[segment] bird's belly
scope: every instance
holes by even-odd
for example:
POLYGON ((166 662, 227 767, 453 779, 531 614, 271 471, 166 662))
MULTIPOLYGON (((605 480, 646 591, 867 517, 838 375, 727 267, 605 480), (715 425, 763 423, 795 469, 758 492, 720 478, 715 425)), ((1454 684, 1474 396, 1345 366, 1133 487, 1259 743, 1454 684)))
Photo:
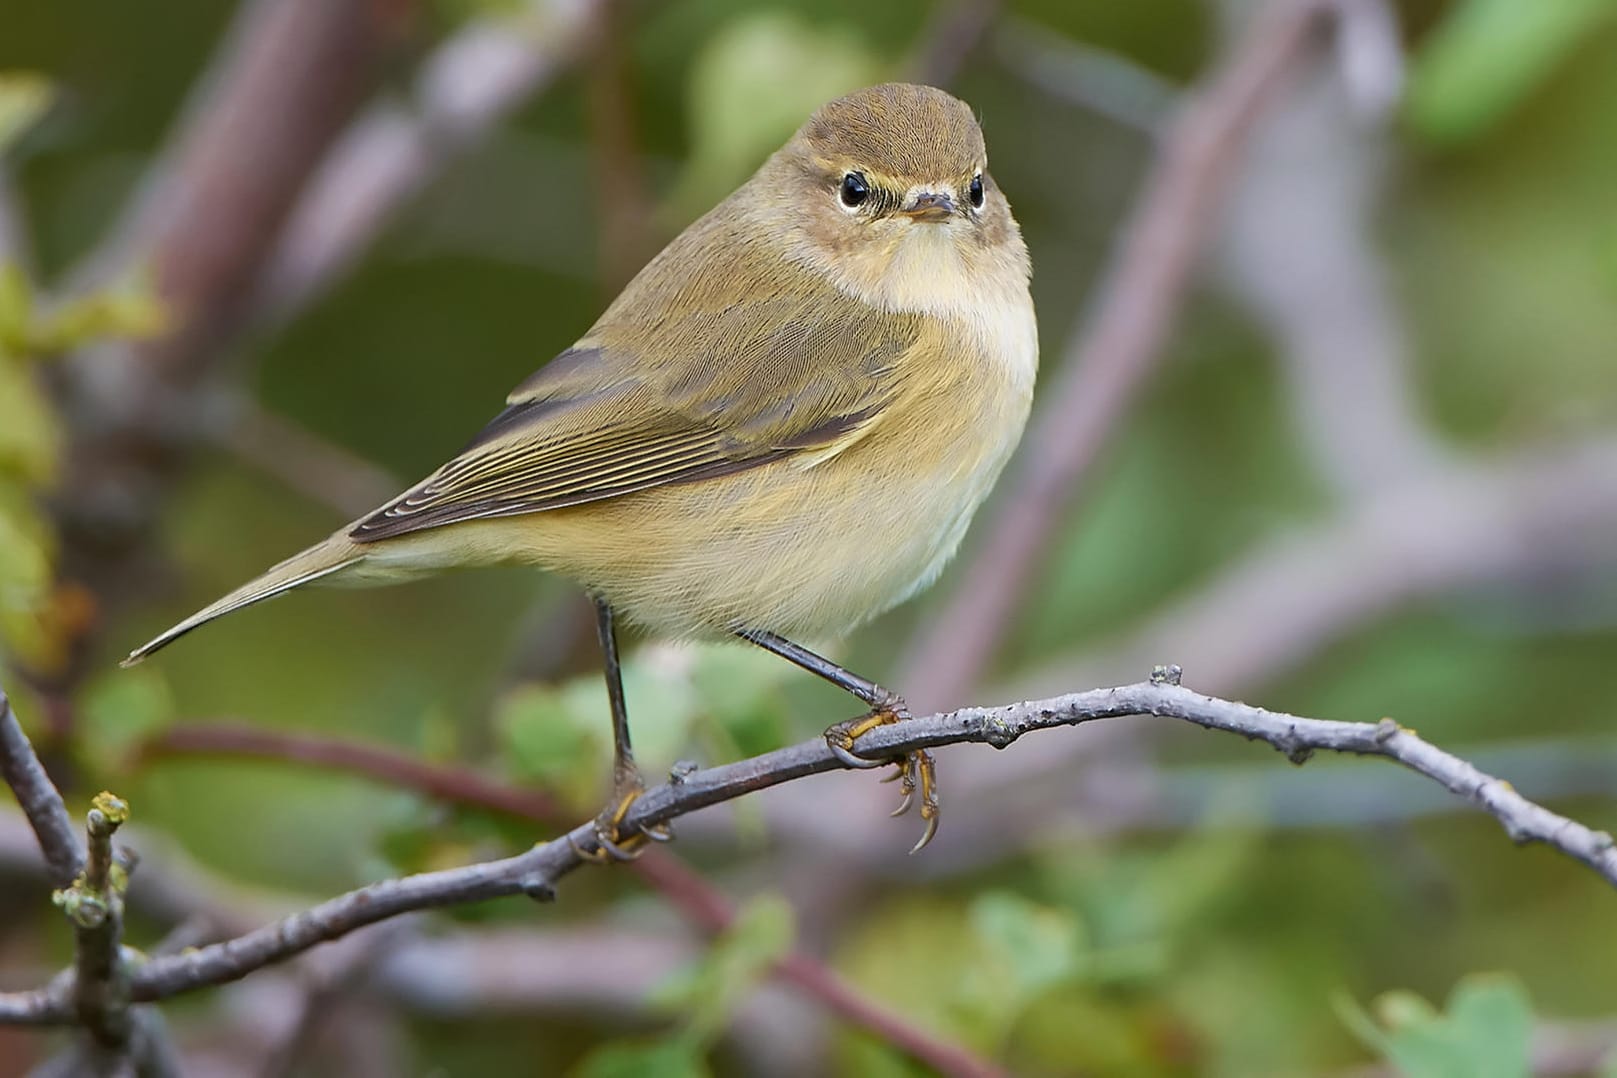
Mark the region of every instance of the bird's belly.
POLYGON ((626 618, 664 637, 713 637, 744 627, 811 639, 838 635, 905 600, 932 581, 951 557, 1014 444, 1014 432, 1000 444, 965 444, 930 461, 865 442, 806 471, 787 460, 726 477, 724 481, 676 485, 558 511, 458 525, 441 531, 456 534, 456 561, 507 560, 515 549, 521 559, 565 575, 607 598, 626 618))
POLYGON ((980 361, 937 365, 936 373, 916 376, 906 398, 889 406, 868 433, 832 455, 790 457, 711 480, 671 485, 564 509, 454 525, 390 541, 388 557, 423 566, 516 560, 557 572, 602 595, 630 620, 664 637, 712 637, 748 627, 811 640, 838 635, 900 603, 930 583, 948 562, 1020 437, 1030 402, 1037 345, 1028 308, 1010 347, 998 340, 961 350, 980 361))

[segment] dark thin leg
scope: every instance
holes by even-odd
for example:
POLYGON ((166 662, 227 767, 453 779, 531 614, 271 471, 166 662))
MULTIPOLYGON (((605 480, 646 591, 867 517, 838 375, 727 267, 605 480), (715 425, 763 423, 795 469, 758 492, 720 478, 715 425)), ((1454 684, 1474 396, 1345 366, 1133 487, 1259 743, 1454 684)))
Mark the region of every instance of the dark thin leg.
POLYGON ((930 753, 921 750, 900 759, 876 760, 859 756, 852 750, 858 738, 875 727, 909 718, 907 707, 899 695, 779 635, 758 630, 737 630, 735 635, 777 655, 843 689, 871 707, 871 713, 864 717, 834 724, 824 732, 828 748, 846 767, 871 768, 894 762, 900 770, 893 777, 902 781, 902 800, 895 816, 907 812, 919 790, 924 828, 922 836, 911 852, 916 852, 928 844, 936 831, 938 812, 934 763, 930 753))
POLYGON ((603 668, 612 719, 614 747, 612 800, 596 821, 597 848, 591 852, 574 846, 581 856, 595 861, 632 859, 642 853, 640 840, 668 841, 673 835, 666 825, 640 830, 628 837, 633 843, 627 842, 619 827, 628 810, 644 790, 644 782, 634 761, 612 609, 602 598, 594 597, 598 633, 603 655, 603 668))
POLYGON ((612 608, 603 600, 595 596, 593 600, 596 611, 597 628, 603 659, 603 669, 611 711, 614 742, 614 779, 616 785, 625 775, 638 777, 638 771, 634 762, 612 608))
POLYGON ((772 633, 742 629, 736 635, 789 661, 850 693, 872 708, 884 711, 903 708, 903 700, 899 695, 791 641, 772 633))

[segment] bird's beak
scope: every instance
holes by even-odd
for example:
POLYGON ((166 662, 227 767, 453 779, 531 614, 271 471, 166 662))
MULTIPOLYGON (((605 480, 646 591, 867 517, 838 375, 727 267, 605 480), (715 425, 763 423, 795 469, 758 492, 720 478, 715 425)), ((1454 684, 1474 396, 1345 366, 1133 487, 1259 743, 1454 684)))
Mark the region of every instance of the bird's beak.
POLYGON ((901 211, 906 216, 913 220, 923 222, 941 222, 953 216, 955 211, 954 203, 948 194, 937 192, 923 192, 917 195, 913 202, 901 211))

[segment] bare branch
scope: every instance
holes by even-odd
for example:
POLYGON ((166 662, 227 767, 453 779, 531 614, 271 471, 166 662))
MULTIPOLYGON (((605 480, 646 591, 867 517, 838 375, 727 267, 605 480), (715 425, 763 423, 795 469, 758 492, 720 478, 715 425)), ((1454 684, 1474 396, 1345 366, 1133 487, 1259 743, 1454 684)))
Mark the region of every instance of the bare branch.
POLYGON ((943 612, 914 645, 900 684, 923 687, 914 702, 923 708, 954 703, 976 682, 1009 623, 1055 529, 1078 497, 1080 484, 1155 365, 1199 254, 1213 229, 1241 150, 1260 113, 1286 83, 1329 4, 1320 0, 1280 0, 1266 8, 1223 69, 1182 107, 1100 292, 1095 314, 1065 350, 1060 383, 1043 393, 1043 404, 1019 457, 1019 465, 1000 513, 943 612))
POLYGON ((1492 582, 1580 571, 1609 563, 1617 522, 1617 439, 1595 437, 1581 442, 1453 461, 1449 467, 1419 473, 1324 522, 1264 541, 1190 594, 1167 605, 1116 644, 1062 656, 1018 677, 1019 692, 1047 692, 1078 680, 1094 683, 1149 663, 1153 656, 1172 654, 1197 670, 1212 693, 1234 693, 1291 670, 1345 635, 1416 601, 1492 582))
MULTIPOLYGON (((485 777, 470 768, 428 764, 392 750, 364 743, 230 725, 189 724, 171 729, 142 747, 143 760, 178 755, 223 755, 297 762, 359 774, 456 804, 473 806, 542 823, 555 823, 562 810, 539 791, 514 787, 485 777)), ((777 962, 776 974, 821 1002, 827 1009, 946 1074, 985 1074, 992 1070, 964 1050, 932 1036, 854 989, 827 967, 803 952, 792 952, 777 962)), ((734 923, 737 912, 727 896, 665 850, 651 850, 628 866, 692 923, 708 934, 722 933, 734 923)))
MULTIPOLYGON (((1543 843, 1590 866, 1606 880, 1617 886, 1617 853, 1612 838, 1527 800, 1507 783, 1426 742, 1388 718, 1372 723, 1309 719, 1202 695, 1173 683, 1178 668, 1161 668, 1153 681, 992 708, 969 708, 871 730, 859 741, 857 752, 871 758, 895 757, 920 749, 967 743, 1006 747, 1029 732, 1131 715, 1170 717, 1268 743, 1300 763, 1316 750, 1385 757, 1427 777, 1496 817, 1514 841, 1543 843)), ((229 941, 149 961, 131 973, 131 998, 143 1003, 230 981, 358 929, 403 913, 520 894, 549 901, 557 881, 583 863, 575 848, 593 842, 593 823, 584 823, 563 836, 515 857, 375 883, 229 941)), ((668 820, 754 791, 843 767, 820 738, 788 748, 683 776, 646 792, 629 813, 624 825, 632 829, 668 820)), ((0 994, 0 1023, 62 1023, 74 1020, 69 984, 55 984, 38 992, 0 994)))
POLYGON ((84 852, 60 795, 41 764, 19 722, 4 691, 0 688, 0 774, 14 793, 33 830, 48 866, 52 883, 59 887, 67 887, 81 871, 84 863, 84 852))
POLYGON ((1349 32, 1346 21, 1338 37, 1340 64, 1318 64, 1259 124, 1228 211, 1221 253, 1230 272, 1220 277, 1271 332, 1291 390, 1294 434, 1313 453, 1318 471, 1344 495, 1364 496, 1444 460, 1444 449, 1423 426, 1410 375, 1408 340, 1379 255, 1370 241, 1387 171, 1386 100, 1379 114, 1370 117, 1360 98, 1381 99, 1400 84, 1396 27, 1383 27, 1372 0, 1351 5, 1372 29, 1349 32), (1356 90, 1350 71, 1378 71, 1373 86, 1356 90), (1376 38, 1375 27, 1395 36, 1390 44, 1376 38))
POLYGON ((412 107, 384 103, 371 108, 333 147, 291 216, 268 265, 256 302, 261 316, 284 322, 339 277, 366 251, 395 212, 462 155, 474 148, 509 112, 545 86, 578 54, 592 34, 601 0, 550 0, 532 3, 522 16, 474 20, 439 47, 422 63, 412 107))

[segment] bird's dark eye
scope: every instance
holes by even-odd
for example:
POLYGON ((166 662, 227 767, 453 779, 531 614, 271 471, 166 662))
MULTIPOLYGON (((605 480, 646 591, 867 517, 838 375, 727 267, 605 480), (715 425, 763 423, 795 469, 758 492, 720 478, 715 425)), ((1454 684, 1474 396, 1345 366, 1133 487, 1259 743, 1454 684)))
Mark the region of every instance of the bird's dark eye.
POLYGON ((851 208, 859 206, 866 201, 870 193, 868 185, 863 175, 858 172, 849 172, 843 177, 840 189, 840 199, 844 205, 851 208))
POLYGON ((973 177, 968 188, 969 199, 973 207, 980 208, 984 205, 985 195, 983 181, 980 173, 973 177))

